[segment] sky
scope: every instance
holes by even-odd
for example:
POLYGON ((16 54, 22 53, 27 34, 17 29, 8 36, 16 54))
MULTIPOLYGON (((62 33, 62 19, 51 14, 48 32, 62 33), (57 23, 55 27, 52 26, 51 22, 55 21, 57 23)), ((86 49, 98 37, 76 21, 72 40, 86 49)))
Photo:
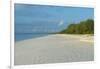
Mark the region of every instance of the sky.
POLYGON ((42 5, 22 4, 15 4, 15 24, 16 32, 57 32, 62 30, 66 28, 69 24, 74 23, 79 23, 81 21, 89 19, 94 19, 94 9, 92 8, 76 7, 60 6, 56 6, 42 5))

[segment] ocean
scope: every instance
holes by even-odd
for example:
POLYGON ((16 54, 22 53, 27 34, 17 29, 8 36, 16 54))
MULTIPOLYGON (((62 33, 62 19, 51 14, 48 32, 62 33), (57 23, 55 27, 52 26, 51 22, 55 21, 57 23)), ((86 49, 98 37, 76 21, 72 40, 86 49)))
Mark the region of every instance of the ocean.
POLYGON ((15 41, 20 41, 29 39, 41 37, 46 36, 49 34, 46 32, 50 32, 51 31, 47 29, 49 28, 44 28, 43 25, 44 27, 44 23, 42 26, 36 25, 34 25, 38 23, 28 24, 21 23, 19 24, 20 23, 15 23, 15 41))
POLYGON ((52 33, 59 32, 56 30, 60 30, 56 28, 58 28, 58 26, 55 26, 55 25, 51 23, 43 22, 42 23, 40 22, 30 23, 32 24, 28 23, 22 23, 16 22, 15 25, 15 41, 19 41, 28 39, 41 37, 49 35, 52 33))
POLYGON ((43 34, 31 33, 16 33, 15 36, 15 41, 27 40, 28 39, 37 38, 49 35, 51 34, 43 34))

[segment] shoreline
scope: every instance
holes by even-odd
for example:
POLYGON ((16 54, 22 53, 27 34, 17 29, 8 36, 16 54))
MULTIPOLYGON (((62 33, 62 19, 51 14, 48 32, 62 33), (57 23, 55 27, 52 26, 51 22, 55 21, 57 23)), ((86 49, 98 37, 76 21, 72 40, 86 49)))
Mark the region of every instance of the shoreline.
POLYGON ((33 39, 35 40, 36 39, 48 38, 50 35, 50 37, 53 36, 58 36, 68 38, 66 37, 77 38, 81 41, 90 42, 94 42, 94 36, 90 34, 82 34, 84 35, 76 34, 51 34, 49 35, 40 37, 27 39, 15 42, 16 43, 25 41, 33 39))

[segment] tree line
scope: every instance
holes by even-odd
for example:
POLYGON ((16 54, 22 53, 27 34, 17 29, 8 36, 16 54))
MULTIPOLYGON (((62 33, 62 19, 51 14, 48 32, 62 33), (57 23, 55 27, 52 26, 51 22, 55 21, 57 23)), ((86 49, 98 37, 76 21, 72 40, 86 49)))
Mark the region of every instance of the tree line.
POLYGON ((87 20, 79 22, 81 23, 74 24, 70 24, 67 28, 60 32, 61 33, 74 34, 94 34, 94 20, 93 19, 89 19, 87 20))

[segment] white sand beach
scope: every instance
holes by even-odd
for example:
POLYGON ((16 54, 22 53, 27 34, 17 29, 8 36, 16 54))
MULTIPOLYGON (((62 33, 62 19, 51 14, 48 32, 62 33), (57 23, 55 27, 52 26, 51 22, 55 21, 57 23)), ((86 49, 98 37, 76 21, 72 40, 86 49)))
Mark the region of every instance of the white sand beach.
POLYGON ((15 49, 14 62, 15 60, 14 64, 17 65, 23 65, 38 64, 51 63, 55 63, 70 62, 88 61, 93 61, 94 59, 94 41, 93 36, 81 35, 73 35, 57 34, 53 34, 55 35, 50 35, 42 37, 29 39, 21 41, 15 42, 15 47, 14 51, 15 49))

